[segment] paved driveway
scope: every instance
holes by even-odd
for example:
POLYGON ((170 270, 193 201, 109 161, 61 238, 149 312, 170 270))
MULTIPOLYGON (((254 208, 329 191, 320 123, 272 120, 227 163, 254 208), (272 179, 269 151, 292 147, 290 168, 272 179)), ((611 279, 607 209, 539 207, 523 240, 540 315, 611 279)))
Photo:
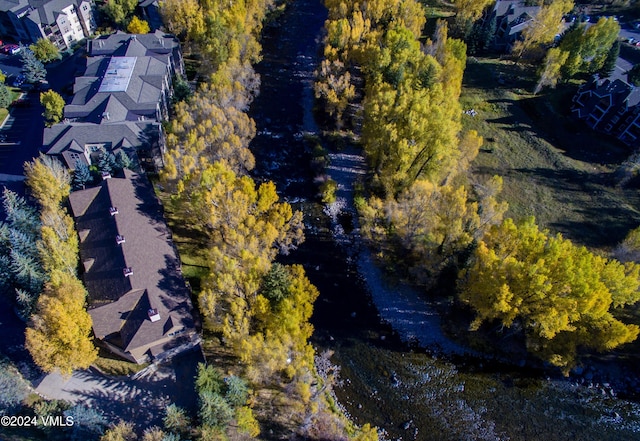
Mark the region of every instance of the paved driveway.
POLYGON ((161 424, 166 406, 172 402, 194 413, 196 406, 196 397, 194 383, 197 363, 204 360, 199 346, 177 356, 170 362, 157 367, 153 366, 136 379, 107 377, 94 370, 76 371, 69 379, 56 374, 46 375, 35 388, 38 393, 50 399, 60 399, 74 403, 83 403, 102 411, 110 423, 121 419, 134 422, 137 426, 143 428, 161 424))
POLYGON ((24 107, 15 107, 10 110, 10 114, 8 118, 0 129, 0 184, 15 182, 17 176, 23 175, 23 165, 25 161, 29 161, 38 156, 42 143, 42 137, 44 126, 44 121, 41 114, 43 110, 39 102, 39 93, 32 92, 24 95, 28 104, 24 107))

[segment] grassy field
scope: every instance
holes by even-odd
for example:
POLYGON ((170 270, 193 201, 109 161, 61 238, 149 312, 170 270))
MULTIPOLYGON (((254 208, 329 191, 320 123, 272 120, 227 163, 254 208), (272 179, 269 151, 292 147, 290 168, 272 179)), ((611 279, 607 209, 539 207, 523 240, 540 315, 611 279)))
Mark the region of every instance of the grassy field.
POLYGON ((607 250, 621 241, 629 230, 640 225, 640 198, 636 188, 621 188, 616 185, 615 170, 632 152, 611 138, 595 133, 582 123, 569 117, 571 101, 577 85, 563 85, 554 91, 545 91, 537 97, 531 94, 535 82, 525 69, 509 61, 471 58, 467 66, 461 102, 464 110, 475 109, 476 116, 463 115, 464 128, 477 130, 485 139, 485 143, 473 165, 473 174, 482 179, 497 174, 504 178, 503 199, 509 203, 508 216, 517 220, 534 215, 539 225, 593 249, 607 250))

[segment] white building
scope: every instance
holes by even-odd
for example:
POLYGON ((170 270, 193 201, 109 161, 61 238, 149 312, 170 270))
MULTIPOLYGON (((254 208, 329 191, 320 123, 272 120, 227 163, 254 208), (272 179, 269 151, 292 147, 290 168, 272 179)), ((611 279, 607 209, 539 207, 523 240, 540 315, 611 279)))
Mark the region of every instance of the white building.
POLYGON ((0 35, 24 43, 32 43, 41 38, 46 38, 53 42, 60 50, 70 49, 73 44, 91 36, 96 27, 93 10, 94 6, 92 0, 0 0, 0 35))

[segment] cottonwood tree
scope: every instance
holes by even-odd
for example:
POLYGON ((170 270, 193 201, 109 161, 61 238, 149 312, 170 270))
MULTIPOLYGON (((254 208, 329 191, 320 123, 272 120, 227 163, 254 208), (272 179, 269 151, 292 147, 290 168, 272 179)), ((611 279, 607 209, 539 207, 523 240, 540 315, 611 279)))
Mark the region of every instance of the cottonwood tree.
POLYGON ((37 365, 46 372, 58 370, 65 375, 70 375, 74 369, 87 369, 98 355, 90 336, 92 325, 91 319, 85 308, 87 294, 81 282, 71 274, 63 272, 55 272, 51 277, 37 303, 37 309, 26 332, 26 346, 37 365))
POLYGON ((561 75, 561 70, 565 64, 570 54, 559 48, 551 48, 547 53, 544 62, 540 71, 540 77, 534 90, 534 94, 538 94, 544 86, 555 87, 562 74, 561 75))
POLYGON ((588 73, 592 74, 598 72, 603 66, 612 47, 617 40, 620 29, 619 25, 611 16, 610 18, 602 17, 597 23, 587 28, 583 23, 568 31, 559 44, 559 49, 567 53, 567 58, 562 64, 562 69, 563 77, 570 78, 580 72, 588 73))
POLYGON ((200 303, 206 323, 222 325, 226 336, 231 340, 247 335, 253 300, 259 287, 262 275, 266 273, 278 252, 287 252, 304 239, 301 212, 293 212, 289 204, 279 202, 273 182, 262 183, 258 188, 248 176, 238 176, 222 162, 217 162, 203 172, 199 187, 190 194, 190 205, 194 224, 208 233, 211 242, 209 258, 211 273, 205 282, 203 291, 200 296, 200 303), (215 312, 219 306, 221 311, 215 312))
POLYGON ((145 34, 150 32, 150 28, 148 22, 140 19, 136 15, 131 20, 127 26, 127 32, 134 34, 145 34))
POLYGON ((517 41, 513 46, 512 52, 518 61, 525 54, 533 49, 550 43, 560 34, 563 21, 563 16, 573 8, 573 2, 570 0, 554 0, 548 4, 542 5, 534 18, 522 32, 522 39, 517 41))
POLYGON ((58 160, 48 155, 41 154, 34 161, 25 163, 24 168, 26 179, 26 183, 32 194, 43 208, 50 209, 57 208, 69 195, 71 188, 71 177, 67 168, 58 160))
POLYGON ((114 23, 119 26, 124 26, 127 20, 133 13, 137 5, 137 0, 110 0, 105 2, 102 8, 105 13, 112 21, 114 23))
POLYGON ((40 38, 33 44, 28 47, 33 53, 36 58, 43 63, 47 63, 54 60, 60 59, 61 57, 59 50, 48 38, 40 38))
POLYGON ((623 323, 613 315, 612 310, 636 303, 640 298, 640 266, 630 263, 624 264, 595 255, 583 247, 576 246, 559 235, 551 236, 545 231, 540 231, 532 218, 518 225, 509 219, 491 229, 478 243, 468 267, 460 275, 460 299, 474 309, 476 317, 470 328, 477 329, 485 322, 497 322, 508 328, 517 323, 523 328, 528 350, 568 372, 575 362, 578 348, 584 347, 602 351, 610 350, 636 339, 639 332, 638 326, 623 323))
POLYGON ((63 117, 65 103, 63 98, 55 91, 50 90, 40 93, 40 102, 44 108, 43 115, 46 121, 47 126, 49 127, 61 121, 63 117))

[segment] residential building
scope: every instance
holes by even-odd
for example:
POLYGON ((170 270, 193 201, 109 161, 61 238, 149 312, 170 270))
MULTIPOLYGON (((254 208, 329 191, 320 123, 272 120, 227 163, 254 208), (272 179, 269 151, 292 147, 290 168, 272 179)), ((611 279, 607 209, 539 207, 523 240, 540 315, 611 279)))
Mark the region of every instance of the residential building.
POLYGON ((101 148, 116 155, 121 150, 131 158, 138 158, 145 169, 156 170, 162 167, 161 159, 163 154, 164 144, 163 132, 160 123, 153 121, 143 121, 139 122, 126 121, 116 124, 66 123, 57 124, 44 130, 43 141, 43 150, 49 155, 56 157, 72 171, 79 162, 88 165, 96 164, 101 148))
POLYGON ((572 113, 578 118, 583 120, 592 128, 598 131, 612 135, 629 146, 636 148, 640 147, 640 91, 626 82, 620 79, 611 80, 607 79, 599 81, 595 78, 582 85, 572 100, 572 113))
POLYGON ((509 50, 515 41, 519 39, 525 28, 534 20, 540 9, 540 6, 529 6, 524 1, 504 0, 497 0, 494 6, 493 12, 496 17, 496 31, 494 39, 494 44, 497 49, 502 50, 509 50))
POLYGON ((96 27, 93 1, 89 0, 0 0, 0 35, 26 44, 32 43, 41 38, 46 38, 53 42, 60 50, 66 50, 71 48, 73 44, 79 42, 92 35, 96 27))
POLYGON ((172 91, 172 79, 175 74, 184 72, 178 41, 173 37, 158 31, 153 34, 135 35, 118 33, 88 41, 88 55, 84 74, 75 80, 73 100, 65 108, 64 115, 69 121, 88 122, 97 124, 127 121, 141 121, 148 120, 161 121, 167 117, 172 91))
POLYGON ((184 72, 179 43, 173 36, 157 31, 151 34, 135 35, 120 32, 88 41, 86 58, 82 76, 75 78, 72 101, 64 108, 64 121, 44 130, 43 149, 47 154, 57 156, 73 170, 77 161, 92 164, 100 147, 114 154, 122 148, 130 157, 138 159, 147 170, 157 170, 163 166, 164 138, 160 123, 167 117, 173 91, 172 82, 173 77, 184 72))
POLYGON ((80 255, 84 270, 83 278, 88 291, 88 311, 92 318, 94 334, 107 348, 124 358, 139 363, 163 357, 169 352, 189 347, 197 341, 189 290, 182 276, 180 262, 162 213, 162 209, 146 176, 125 170, 124 176, 105 179, 100 186, 70 193, 69 200, 80 240, 80 255))

